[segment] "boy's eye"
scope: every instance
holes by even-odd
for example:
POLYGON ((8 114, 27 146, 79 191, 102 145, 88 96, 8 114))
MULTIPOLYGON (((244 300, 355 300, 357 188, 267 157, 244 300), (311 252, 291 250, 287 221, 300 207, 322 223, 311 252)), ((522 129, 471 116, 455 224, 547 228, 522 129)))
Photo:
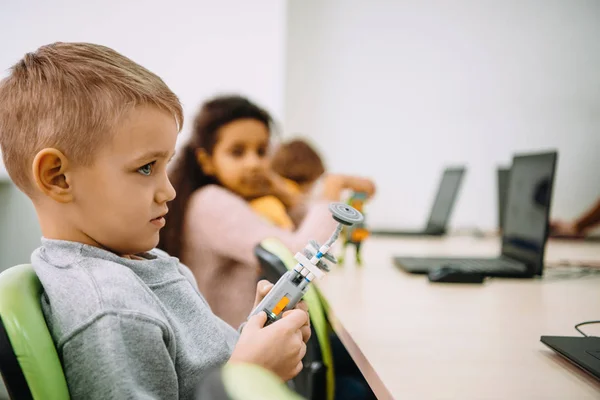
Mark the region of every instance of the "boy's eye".
POLYGON ((257 152, 258 156, 262 158, 263 157, 266 155, 267 151, 266 147, 262 147, 260 148, 259 148, 257 152))
POLYGON ((143 175, 148 176, 150 176, 152 172, 155 162, 151 162, 139 168, 137 171, 143 175))

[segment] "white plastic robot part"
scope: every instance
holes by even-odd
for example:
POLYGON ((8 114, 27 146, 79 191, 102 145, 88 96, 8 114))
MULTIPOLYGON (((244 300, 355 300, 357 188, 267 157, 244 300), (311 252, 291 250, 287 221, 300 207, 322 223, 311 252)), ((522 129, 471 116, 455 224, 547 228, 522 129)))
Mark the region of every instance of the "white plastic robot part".
POLYGON ((330 249, 330 246, 324 245, 319 249, 315 247, 312 243, 309 243, 306 247, 313 255, 314 256, 310 260, 312 264, 314 264, 319 260, 316 256, 319 252, 323 254, 323 255, 327 253, 330 249))
POLYGON ((312 243, 310 243, 305 247, 312 253, 310 254, 316 255, 318 253, 319 249, 315 247, 312 243))
POLYGON ((323 254, 327 253, 329 251, 330 247, 331 246, 323 245, 322 245, 320 249, 315 247, 312 243, 309 243, 306 247, 310 250, 312 254, 316 255, 319 251, 320 252, 323 254))
POLYGON ((317 279, 321 278, 324 274, 321 270, 310 262, 306 256, 299 252, 295 254, 295 258, 302 266, 309 270, 309 272, 313 274, 317 279))
POLYGON ((325 254, 329 251, 330 247, 331 246, 326 245, 323 245, 320 250, 321 253, 325 254))
POLYGON ((306 277, 306 278, 310 283, 315 277, 315 275, 311 273, 309 273, 306 277))
MULTIPOLYGON (((329 250, 329 246, 325 245, 324 245, 317 251, 320 252, 322 254, 326 254, 329 250)), ((320 259, 321 258, 317 258, 317 252, 315 252, 313 256, 310 261, 311 261, 311 264, 316 264, 320 259)))
POLYGON ((309 274, 309 270, 307 268, 303 268, 301 272, 299 273, 304 277, 305 277, 309 274))

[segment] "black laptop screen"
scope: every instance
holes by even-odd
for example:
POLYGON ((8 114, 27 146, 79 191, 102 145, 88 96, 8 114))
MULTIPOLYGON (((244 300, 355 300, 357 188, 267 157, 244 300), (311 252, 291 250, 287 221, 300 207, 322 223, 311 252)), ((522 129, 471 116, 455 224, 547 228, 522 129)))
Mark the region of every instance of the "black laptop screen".
POLYGON ((427 226, 429 227, 446 228, 449 219, 459 190, 465 169, 463 168, 447 168, 444 172, 431 212, 427 226))
POLYGON ((509 180, 510 172, 510 168, 497 168, 497 186, 498 218, 498 228, 502 231, 504 227, 504 219, 508 189, 509 180))
POLYGON ((548 228, 548 222, 556 160, 556 152, 528 155, 518 155, 513 158, 513 163, 510 173, 505 213, 502 247, 502 255, 514 258, 536 267, 536 273, 541 273, 548 228))

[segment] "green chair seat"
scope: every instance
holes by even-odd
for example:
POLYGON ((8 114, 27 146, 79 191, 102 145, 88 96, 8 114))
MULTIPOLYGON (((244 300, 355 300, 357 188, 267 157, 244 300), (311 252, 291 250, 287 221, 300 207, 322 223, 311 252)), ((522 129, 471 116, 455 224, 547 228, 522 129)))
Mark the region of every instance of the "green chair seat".
POLYGON ((288 388, 275 374, 256 365, 239 363, 227 363, 223 367, 215 369, 208 374, 199 385, 196 395, 197 400, 221 400, 225 399, 230 400, 300 400, 302 398, 288 388))
POLYGON ((26 398, 50 400, 64 400, 70 398, 66 381, 60 361, 41 309, 41 302, 42 286, 31 265, 20 265, 8 269, 0 274, 0 354, 0 369, 10 396, 17 399, 26 398))

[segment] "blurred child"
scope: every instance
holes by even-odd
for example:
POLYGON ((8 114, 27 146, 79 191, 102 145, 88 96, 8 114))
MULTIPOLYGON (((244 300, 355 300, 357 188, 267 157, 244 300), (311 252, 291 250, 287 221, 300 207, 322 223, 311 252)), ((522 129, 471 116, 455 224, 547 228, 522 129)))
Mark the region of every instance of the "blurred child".
POLYGON ((550 224, 550 236, 558 238, 583 238, 593 231, 596 227, 600 225, 600 198, 578 218, 570 222, 558 221, 552 221, 550 224))
POLYGON ((319 153, 306 141, 299 139, 295 139, 281 145, 274 154, 271 164, 273 171, 283 178, 292 190, 305 195, 309 194, 313 188, 315 183, 325 172, 325 167, 319 153))
MULTIPOLYGON (((293 196, 302 197, 307 196, 311 191, 315 182, 325 173, 325 168, 319 155, 306 141, 295 139, 278 147, 271 161, 271 168, 276 175, 272 177, 272 185, 280 185, 280 193, 286 191, 293 196)), ((295 225, 285 204, 276 196, 269 194, 250 201, 250 205, 257 213, 281 228, 288 230, 295 230, 295 225)))
POLYGON ((195 120, 191 138, 185 145, 172 171, 171 178, 178 195, 173 202, 161 240, 160 248, 178 257, 191 268, 213 311, 233 326, 239 326, 252 309, 256 291, 255 283, 259 275, 259 266, 254 254, 254 247, 267 237, 278 237, 291 251, 299 251, 312 239, 324 242, 336 226, 327 206, 332 201, 339 201, 342 190, 350 187, 371 194, 375 191, 370 180, 332 175, 325 178, 322 191, 314 202, 306 205, 284 185, 278 184, 270 169, 269 148, 272 119, 267 112, 247 99, 237 96, 222 96, 206 101, 195 120), (253 210, 249 203, 269 191, 291 209, 298 207, 304 210, 302 220, 293 232, 278 227, 267 221, 253 210))
MULTIPOLYGON (((174 153, 177 136, 183 122, 183 113, 178 99, 159 77, 110 48, 87 43, 55 43, 28 54, 11 69, 9 76, 0 83, 0 146, 6 168, 13 181, 34 203, 43 235, 42 246, 33 253, 31 261, 44 290, 41 300, 44 315, 61 361, 72 399, 142 398, 165 399, 193 399, 197 384, 208 370, 228 362, 254 363, 269 369, 285 380, 292 378, 302 369, 301 361, 310 332, 307 313, 302 310, 293 310, 281 320, 265 328, 266 315, 262 313, 249 319, 240 337, 233 328, 212 313, 188 268, 162 251, 154 250, 168 210, 167 205, 176 195, 167 175, 167 164, 174 153)), ((255 305, 272 286, 261 281, 255 305)), ((210 224, 209 220, 197 219, 193 226, 210 224)))

